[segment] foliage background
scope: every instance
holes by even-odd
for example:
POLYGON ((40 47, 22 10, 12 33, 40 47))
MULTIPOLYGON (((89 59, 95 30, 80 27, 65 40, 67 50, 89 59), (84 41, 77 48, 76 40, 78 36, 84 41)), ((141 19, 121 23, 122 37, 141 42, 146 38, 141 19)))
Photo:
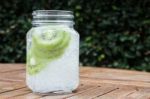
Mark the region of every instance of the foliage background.
POLYGON ((31 14, 33 10, 42 9, 61 9, 70 10, 74 11, 76 25, 75 26, 76 30, 80 33, 81 38, 80 51, 80 59, 81 65, 101 66, 117 68, 133 69, 150 71, 150 0, 90 0, 62 0, 64 1, 56 0, 10 0, 1 0, 0 3, 0 62, 25 62, 26 52, 25 53, 26 43, 26 33, 31 27, 31 21, 32 17, 31 14))

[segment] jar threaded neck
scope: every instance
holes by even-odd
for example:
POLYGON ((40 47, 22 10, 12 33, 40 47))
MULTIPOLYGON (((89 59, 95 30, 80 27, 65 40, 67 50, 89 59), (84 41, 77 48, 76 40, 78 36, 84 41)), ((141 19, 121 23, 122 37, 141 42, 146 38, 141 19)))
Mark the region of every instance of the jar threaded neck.
POLYGON ((74 24, 73 20, 74 18, 73 13, 72 11, 58 10, 35 10, 35 12, 34 10, 32 14, 33 18, 32 25, 34 26, 41 25, 56 24, 61 24, 72 25, 74 24))

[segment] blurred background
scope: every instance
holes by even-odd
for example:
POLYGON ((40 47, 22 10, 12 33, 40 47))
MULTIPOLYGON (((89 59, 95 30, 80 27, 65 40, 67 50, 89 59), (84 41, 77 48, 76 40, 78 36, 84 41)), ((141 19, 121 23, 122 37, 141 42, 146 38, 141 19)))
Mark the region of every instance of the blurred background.
POLYGON ((150 0, 87 0, 43 0, 1 0, 0 3, 0 63, 25 63, 26 59, 26 35, 27 31, 31 28, 32 12, 33 10, 44 9, 53 9, 70 10, 74 12, 75 18, 75 29, 79 32, 81 37, 80 48, 80 65, 88 66, 109 67, 116 68, 131 69, 145 71, 150 71, 150 0))

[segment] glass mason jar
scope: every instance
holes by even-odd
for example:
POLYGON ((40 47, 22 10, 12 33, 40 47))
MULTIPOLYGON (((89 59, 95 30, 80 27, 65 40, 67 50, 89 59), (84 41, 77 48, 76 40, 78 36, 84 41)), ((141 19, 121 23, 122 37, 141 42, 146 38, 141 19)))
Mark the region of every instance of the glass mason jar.
POLYGON ((31 28, 27 34, 27 51, 26 82, 28 87, 34 92, 43 93, 47 93, 51 92, 54 93, 58 93, 71 92, 76 89, 79 83, 79 34, 74 30, 73 26, 74 24, 73 19, 74 17, 72 12, 70 11, 56 10, 37 10, 33 12, 33 19, 32 23, 33 27, 31 28))

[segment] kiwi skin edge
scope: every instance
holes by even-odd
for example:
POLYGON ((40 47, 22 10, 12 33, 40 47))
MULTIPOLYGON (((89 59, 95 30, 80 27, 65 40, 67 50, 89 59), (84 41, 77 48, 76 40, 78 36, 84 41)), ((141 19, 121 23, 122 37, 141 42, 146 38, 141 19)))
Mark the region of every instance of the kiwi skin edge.
POLYGON ((27 57, 27 73, 30 75, 34 75, 38 73, 44 69, 42 68, 45 68, 48 63, 59 58, 65 53, 65 49, 68 47, 71 37, 69 32, 62 30, 59 29, 58 31, 56 28, 56 36, 57 34, 56 38, 53 39, 55 40, 45 41, 41 39, 43 38, 40 38, 40 34, 36 35, 38 34, 33 35, 32 40, 32 45, 30 49, 28 50, 27 57), (35 63, 36 64, 31 64, 31 59, 33 59, 35 63))

